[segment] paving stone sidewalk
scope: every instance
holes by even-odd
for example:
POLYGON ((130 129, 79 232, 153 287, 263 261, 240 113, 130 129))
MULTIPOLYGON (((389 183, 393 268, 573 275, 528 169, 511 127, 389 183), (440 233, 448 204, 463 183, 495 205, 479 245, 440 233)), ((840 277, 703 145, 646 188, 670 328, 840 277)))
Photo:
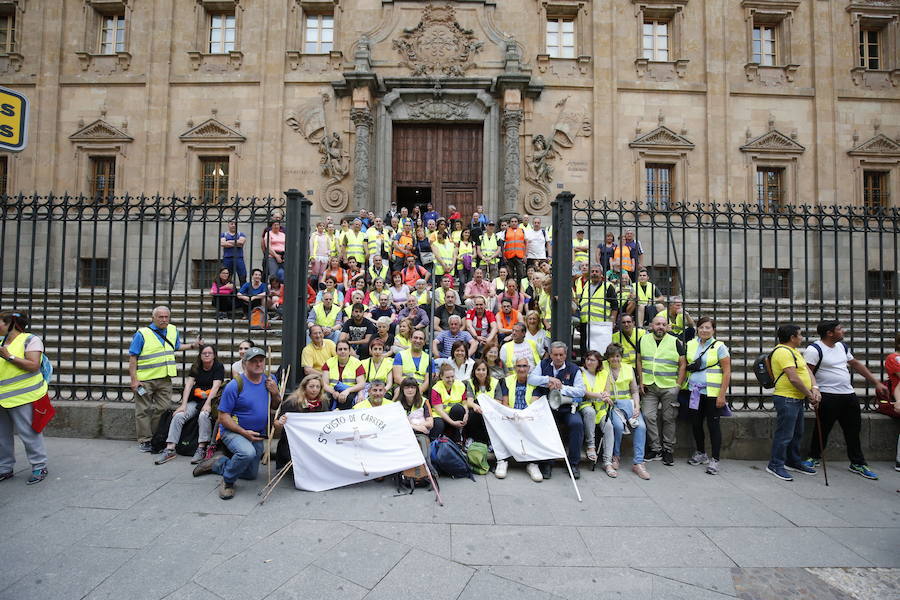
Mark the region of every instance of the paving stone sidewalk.
POLYGON ((260 482, 238 482, 236 498, 226 503, 217 497, 218 476, 193 478, 187 457, 158 467, 133 444, 113 441, 48 438, 51 477, 37 486, 25 486, 27 468, 20 445, 17 477, 1 483, 0 600, 143 599, 416 599, 685 599, 899 599, 900 593, 900 475, 887 463, 872 464, 882 480, 869 482, 847 471, 846 462, 830 464, 828 488, 820 475, 782 483, 764 472, 765 463, 726 460, 718 477, 680 461, 673 467, 650 463, 651 481, 642 481, 624 468, 617 480, 585 469, 579 484, 584 502, 578 503, 564 469, 556 468, 552 480, 534 485, 521 468, 511 468, 508 479, 443 480, 444 507, 437 506, 431 493, 419 489, 411 496, 397 496, 392 482, 371 482, 322 493, 299 492, 286 478, 264 506, 257 505, 260 482))

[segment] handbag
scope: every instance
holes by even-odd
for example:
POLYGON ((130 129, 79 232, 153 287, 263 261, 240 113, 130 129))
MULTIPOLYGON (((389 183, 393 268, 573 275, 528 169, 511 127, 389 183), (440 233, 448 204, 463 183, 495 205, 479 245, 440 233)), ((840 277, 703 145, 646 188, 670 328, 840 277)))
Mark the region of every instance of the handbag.
POLYGON ((433 252, 428 252, 424 251, 419 253, 421 263, 424 265, 428 265, 433 264, 434 260, 434 256, 433 252))
POLYGON ((42 398, 32 403, 32 421, 31 428, 37 433, 41 433, 46 426, 53 418, 55 414, 55 409, 52 405, 49 399, 49 395, 45 394, 42 398))

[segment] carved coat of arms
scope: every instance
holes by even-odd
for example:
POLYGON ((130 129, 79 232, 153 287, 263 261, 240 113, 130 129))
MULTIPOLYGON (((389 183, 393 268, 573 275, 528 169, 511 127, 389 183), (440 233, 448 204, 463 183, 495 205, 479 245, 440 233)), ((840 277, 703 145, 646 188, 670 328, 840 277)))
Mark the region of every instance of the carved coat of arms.
POLYGON ((412 76, 440 76, 461 77, 473 64, 473 56, 482 49, 483 43, 476 39, 472 30, 463 28, 456 20, 454 8, 450 6, 435 7, 428 4, 424 9, 422 19, 416 27, 404 30, 402 39, 394 40, 393 45, 403 56, 404 63, 412 69, 412 76))

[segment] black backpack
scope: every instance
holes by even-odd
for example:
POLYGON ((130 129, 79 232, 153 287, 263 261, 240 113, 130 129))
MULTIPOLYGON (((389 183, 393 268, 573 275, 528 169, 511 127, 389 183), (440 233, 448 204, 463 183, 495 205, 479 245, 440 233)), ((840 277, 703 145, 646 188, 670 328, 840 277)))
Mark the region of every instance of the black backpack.
POLYGON ((198 412, 184 423, 179 440, 176 444, 175 449, 176 453, 183 456, 193 456, 199 444, 198 440, 199 436, 199 420, 201 417, 199 409, 198 412))
POLYGON ((172 418, 175 410, 170 408, 165 410, 160 416, 158 425, 150 441, 152 453, 156 454, 162 451, 165 447, 172 418))
MULTIPOLYGON (((765 389, 770 389, 774 388, 778 380, 784 373, 783 371, 776 379, 773 375, 771 364, 771 357, 778 348, 777 345, 771 352, 762 354, 757 357, 753 364, 753 371, 760 385, 765 389)), ((792 353, 795 369, 797 366, 796 359, 792 353)))
POLYGON ((475 482, 474 475, 466 455, 459 446, 445 435, 442 435, 431 442, 430 453, 431 463, 438 471, 447 475, 453 478, 468 478, 475 482))

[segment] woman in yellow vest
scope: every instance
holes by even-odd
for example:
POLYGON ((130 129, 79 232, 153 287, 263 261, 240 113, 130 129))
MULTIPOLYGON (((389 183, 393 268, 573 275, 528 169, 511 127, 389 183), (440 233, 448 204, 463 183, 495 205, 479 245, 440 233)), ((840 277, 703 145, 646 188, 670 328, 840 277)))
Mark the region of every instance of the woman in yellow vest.
POLYGON ((439 381, 433 386, 431 396, 432 411, 435 416, 435 422, 431 434, 432 438, 436 438, 443 434, 459 444, 463 442, 463 430, 469 422, 469 412, 465 403, 466 389, 465 384, 455 380, 455 369, 450 365, 444 362, 439 369, 439 381))
POLYGON ((490 444, 490 439, 484 422, 482 409, 480 405, 481 402, 498 401, 497 396, 499 389, 499 381, 491 376, 488 364, 482 359, 478 359, 473 365, 470 378, 466 383, 466 404, 468 408, 469 421, 465 429, 467 436, 478 442, 490 444))
POLYGON ((439 231, 437 237, 437 242, 432 244, 435 259, 434 274, 437 278, 446 273, 452 275, 456 264, 457 252, 456 246, 448 239, 445 233, 439 231))
POLYGON ((603 359, 599 352, 592 350, 585 354, 582 374, 586 392, 583 401, 577 406, 583 421, 588 460, 595 463, 598 459, 596 448, 596 428, 600 427, 602 434, 602 448, 604 469, 609 477, 617 477, 617 472, 612 466, 612 461, 614 434, 611 420, 607 414, 612 402, 608 375, 609 371, 601 368, 603 363, 603 359))
POLYGON ((471 240, 471 232, 468 228, 461 232, 461 236, 457 246, 457 254, 456 273, 459 280, 458 284, 460 291, 464 290, 465 286, 472 278, 474 272, 475 262, 475 247, 471 240))
MULTIPOLYGON (((393 378, 392 374, 393 360, 385 357, 385 344, 382 339, 376 337, 369 344, 368 350, 370 357, 360 362, 365 370, 365 378, 366 386, 364 392, 367 392, 369 385, 374 381, 380 381, 384 383, 386 387, 386 394, 389 398, 393 385, 393 378)), ((361 399, 365 399, 368 393, 363 393, 361 399)))
POLYGON ((326 382, 325 390, 335 404, 338 410, 351 409, 356 402, 357 394, 365 388, 365 371, 360 361, 356 358, 350 355, 350 345, 345 341, 339 341, 335 348, 337 356, 328 359, 323 368, 323 378, 326 382))
POLYGON ((626 425, 632 433, 633 453, 633 472, 642 479, 646 480, 650 478, 644 463, 644 452, 646 440, 646 428, 640 410, 640 402, 637 382, 634 369, 622 360, 623 355, 621 346, 611 343, 606 350, 607 369, 613 403, 615 408, 611 416, 615 439, 611 464, 613 469, 618 470, 620 461, 622 436, 626 425))
POLYGON ((461 220, 454 220, 450 234, 450 240, 455 244, 459 244, 462 238, 462 234, 464 230, 461 220))
POLYGON ((31 474, 26 484, 34 484, 44 480, 47 475, 47 456, 41 431, 47 422, 41 418, 41 425, 34 419, 50 409, 48 394, 48 385, 40 371, 44 346, 40 338, 25 331, 28 324, 27 314, 20 312, 2 312, 0 316, 0 382, 0 481, 12 478, 14 473, 15 456, 14 431, 18 434, 24 445, 31 467, 31 474), (33 424, 40 430, 34 431, 33 424))
POLYGON ((688 461, 690 465, 707 465, 706 473, 714 475, 718 474, 722 436, 719 419, 726 408, 728 387, 730 383, 731 371, 730 353, 726 345, 715 339, 715 320, 705 316, 698 319, 696 328, 698 337, 689 341, 686 346, 686 359, 690 375, 683 387, 691 392, 689 406, 696 449, 688 461), (709 431, 711 448, 711 455, 706 455, 705 450, 703 423, 705 419, 709 431))
POLYGON ((399 321, 396 327, 393 342, 392 350, 394 355, 398 355, 402 352, 409 349, 411 345, 410 339, 414 328, 410 319, 404 319, 399 321))

